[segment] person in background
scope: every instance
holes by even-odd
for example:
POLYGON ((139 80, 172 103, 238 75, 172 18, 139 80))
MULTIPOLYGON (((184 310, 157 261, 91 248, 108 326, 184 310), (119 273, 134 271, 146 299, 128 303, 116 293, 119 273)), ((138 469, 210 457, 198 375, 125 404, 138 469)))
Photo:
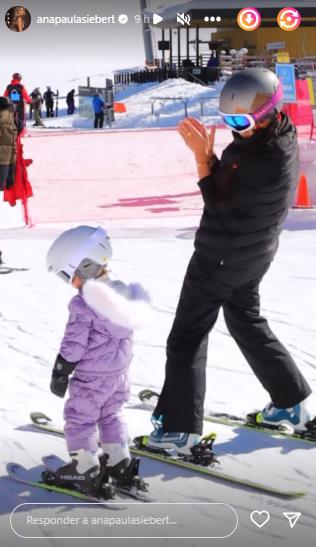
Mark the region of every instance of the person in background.
POLYGON ((216 68, 218 65, 218 61, 216 55, 217 54, 212 53, 207 64, 207 67, 210 68, 216 68))
MULTIPOLYGON (((42 102, 43 104, 43 99, 41 94, 39 88, 35 88, 30 95, 31 100, 32 98, 32 102, 30 105, 30 112, 29 119, 32 119, 32 113, 34 108, 33 99, 35 98, 37 102, 38 96, 38 92, 40 93, 41 101, 40 107, 39 110, 39 114, 40 118, 42 117, 41 108, 42 102)), ((34 118, 35 120, 35 115, 34 118)))
POLYGON ((46 106, 46 116, 47 118, 52 117, 54 117, 54 96, 58 96, 52 91, 50 86, 47 86, 47 89, 43 96, 46 106))
POLYGON ((21 200, 23 218, 26 225, 31 225, 32 223, 28 209, 28 198, 33 197, 33 192, 31 184, 28 177, 27 168, 33 163, 33 159, 24 159, 23 146, 20 138, 23 134, 25 127, 24 122, 19 119, 15 106, 13 105, 15 110, 14 115, 15 116, 14 121, 17 132, 16 145, 16 160, 14 172, 14 181, 12 185, 8 178, 4 188, 3 201, 8 203, 12 207, 16 206, 17 201, 21 200))
POLYGON ((75 91, 73 88, 67 95, 66 102, 68 106, 67 113, 69 115, 70 115, 74 114, 75 108, 75 104, 74 97, 75 91))
MULTIPOLYGON (((16 151, 16 142, 17 130, 14 122, 15 114, 15 107, 9 100, 7 97, 0 97, 0 192, 5 188, 10 188, 14 185, 15 175, 16 151)), ((2 255, 2 251, 0 251, 0 264, 3 264, 2 255)))
POLYGON ((101 94, 102 93, 99 93, 95 94, 92 102, 95 116, 94 124, 94 128, 103 128, 104 120, 104 110, 105 102, 101 94))
POLYGON ((218 58, 216 54, 216 52, 212 52, 212 55, 211 55, 207 64, 208 81, 212 83, 218 80, 219 78, 218 62, 218 58))
POLYGON ((17 129, 15 123, 15 108, 14 106, 7 97, 0 97, 0 191, 2 191, 4 187, 9 188, 13 186, 14 180, 16 157, 16 145, 17 129))
POLYGON ((23 84, 21 84, 22 76, 21 74, 17 72, 13 74, 11 82, 7 87, 5 91, 4 96, 9 98, 9 99, 16 107, 18 114, 19 119, 24 122, 25 120, 25 110, 24 103, 32 103, 32 98, 28 94, 23 84))
POLYGON ((41 109, 41 105, 43 101, 39 88, 37 88, 33 91, 32 96, 33 104, 34 116, 35 124, 32 125, 34 126, 39 126, 44 127, 40 114, 41 109))

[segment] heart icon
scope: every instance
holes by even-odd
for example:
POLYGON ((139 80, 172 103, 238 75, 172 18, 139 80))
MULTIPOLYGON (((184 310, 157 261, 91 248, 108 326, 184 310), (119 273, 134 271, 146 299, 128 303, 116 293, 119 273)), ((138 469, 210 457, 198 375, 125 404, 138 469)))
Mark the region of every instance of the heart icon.
POLYGON ((260 528, 264 526, 269 520, 270 518, 270 514, 266 511, 253 511, 250 516, 251 519, 253 523, 260 528))

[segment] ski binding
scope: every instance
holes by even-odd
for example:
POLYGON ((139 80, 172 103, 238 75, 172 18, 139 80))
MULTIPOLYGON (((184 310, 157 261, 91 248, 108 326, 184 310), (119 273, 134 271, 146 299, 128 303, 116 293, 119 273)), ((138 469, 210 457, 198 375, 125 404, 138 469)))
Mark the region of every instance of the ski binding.
MULTIPOLYGON (((284 432, 288 431, 288 427, 281 425, 265 424, 261 424, 260 418, 261 412, 254 412, 247 415, 247 423, 248 427, 252 427, 259 430, 266 430, 284 433, 284 432)), ((305 424, 306 428, 305 431, 294 429, 292 434, 295 438, 303 440, 316 441, 316 416, 314 419, 309 421, 305 424)))
POLYGON ((191 455, 176 453, 176 455, 166 449, 150 447, 147 444, 148 437, 136 437, 133 441, 137 449, 147 451, 145 452, 156 454, 161 454, 170 458, 204 467, 214 467, 215 463, 220 463, 217 459, 217 455, 213 450, 213 444, 216 437, 216 433, 211 433, 211 434, 202 438, 197 444, 190 448, 191 455))

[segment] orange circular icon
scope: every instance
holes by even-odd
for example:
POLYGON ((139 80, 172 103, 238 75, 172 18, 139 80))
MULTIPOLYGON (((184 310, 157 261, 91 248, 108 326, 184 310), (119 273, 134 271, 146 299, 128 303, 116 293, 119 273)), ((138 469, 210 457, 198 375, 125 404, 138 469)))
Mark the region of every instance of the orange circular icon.
POLYGON ((257 29, 261 22, 261 17, 259 12, 255 9, 251 7, 246 7, 248 8, 243 8, 239 13, 237 17, 237 22, 241 29, 247 31, 252 31, 256 29, 257 29))
POLYGON ((291 31, 295 30, 299 27, 301 20, 301 18, 300 13, 294 8, 289 7, 282 9, 279 13, 277 19, 279 25, 283 30, 287 31, 291 31))

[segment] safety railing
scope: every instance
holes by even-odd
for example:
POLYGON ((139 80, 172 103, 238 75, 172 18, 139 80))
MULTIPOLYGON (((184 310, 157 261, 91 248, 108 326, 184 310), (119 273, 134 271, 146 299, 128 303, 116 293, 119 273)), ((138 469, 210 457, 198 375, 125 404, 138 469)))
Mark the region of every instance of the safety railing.
POLYGON ((161 104, 161 108, 163 108, 163 107, 167 101, 182 101, 182 102, 184 106, 185 117, 187 117, 187 105, 189 101, 189 99, 184 97, 151 97, 149 100, 151 104, 151 115, 155 115, 154 109, 154 105, 157 100, 162 101, 161 104))

